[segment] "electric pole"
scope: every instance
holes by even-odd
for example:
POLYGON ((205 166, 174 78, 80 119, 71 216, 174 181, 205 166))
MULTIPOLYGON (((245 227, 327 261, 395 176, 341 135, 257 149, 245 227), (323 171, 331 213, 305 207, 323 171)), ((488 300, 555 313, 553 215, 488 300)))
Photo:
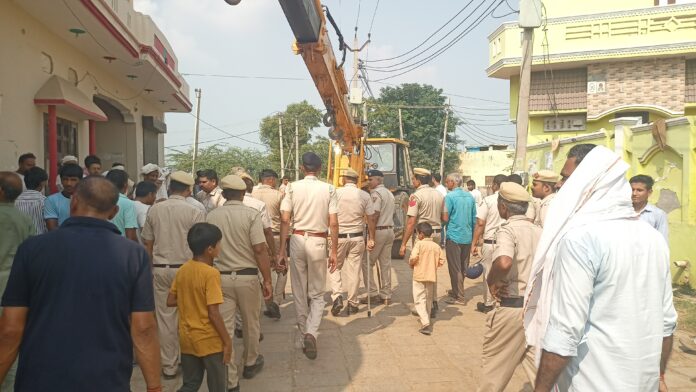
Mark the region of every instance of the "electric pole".
POLYGON ((448 104, 445 109, 446 111, 446 115, 444 125, 441 153, 440 168, 439 174, 441 175, 441 178, 444 177, 444 161, 446 145, 447 131, 448 127, 449 109, 449 105, 450 101, 448 99, 448 104))
POLYGON ((295 119, 295 181, 299 180, 299 130, 298 121, 299 120, 295 119))
POLYGON ((196 175, 195 167, 198 154, 199 134, 200 114, 201 92, 202 92, 200 88, 194 89, 197 100, 196 111, 195 133, 194 138, 194 145, 192 161, 192 174, 195 179, 196 175))
POLYGON ((398 112, 399 126, 400 136, 401 140, 404 140, 404 135, 402 117, 402 109, 400 108, 398 108, 398 112))
POLYGON ((521 0, 519 10, 519 27, 523 28, 522 43, 522 57, 520 71, 520 88, 518 98, 518 107, 516 119, 516 139, 515 160, 513 164, 513 171, 527 171, 526 155, 529 117, 529 101, 531 85, 531 74, 534 28, 540 27, 542 23, 542 15, 541 11, 542 7, 541 0, 521 0))
POLYGON ((280 161, 280 166, 281 178, 285 176, 285 169, 283 145, 283 134, 282 121, 282 117, 278 116, 279 130, 279 139, 280 161))

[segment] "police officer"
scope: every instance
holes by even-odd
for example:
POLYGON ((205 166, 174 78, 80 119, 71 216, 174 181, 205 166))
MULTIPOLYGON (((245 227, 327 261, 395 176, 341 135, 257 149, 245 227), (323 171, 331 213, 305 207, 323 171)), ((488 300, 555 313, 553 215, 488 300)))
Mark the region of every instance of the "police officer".
POLYGON ((205 222, 205 213, 186 202, 186 197, 190 196, 194 180, 190 174, 180 171, 176 171, 170 175, 169 198, 153 205, 149 210, 141 236, 145 247, 153 264, 154 286, 157 320, 161 350, 162 370, 165 379, 172 379, 176 377, 179 360, 179 346, 177 316, 176 308, 166 306, 166 300, 178 267, 193 257, 187 243, 187 234, 190 228, 196 223, 205 222))
MULTIPOLYGON (((435 243, 440 244, 442 231, 441 218, 444 200, 442 194, 430 186, 432 179, 431 172, 423 168, 415 168, 412 181, 417 190, 410 196, 407 213, 408 218, 401 247, 399 253, 401 256, 405 256, 406 247, 409 242, 407 239, 412 238, 416 224, 427 222, 433 227, 433 233, 431 237, 435 243)), ((438 308, 437 302, 435 299, 432 304, 431 313, 431 318, 435 318, 438 308)), ((437 286, 434 287, 435 298, 437 298, 437 286)))
POLYGON ((321 170, 322 161, 314 152, 307 152, 302 157, 302 168, 305 178, 287 185, 285 196, 281 204, 281 237, 278 264, 287 258, 286 245, 291 218, 294 226, 290 241, 290 256, 291 289, 294 296, 298 328, 303 340, 303 351, 309 359, 316 359, 317 353, 316 339, 325 303, 324 297, 327 267, 327 230, 330 229, 331 245, 328 254, 329 273, 336 270, 338 238, 337 198, 335 188, 331 185, 321 181, 316 177, 321 170))
POLYGON ((339 314, 343 306, 343 280, 348 294, 347 301, 346 314, 357 313, 358 309, 358 292, 360 281, 360 268, 365 249, 364 226, 364 220, 367 216, 369 239, 367 243, 368 250, 372 250, 374 246, 375 228, 373 217, 374 211, 371 198, 368 193, 357 188, 358 174, 355 170, 348 168, 343 170, 341 176, 344 186, 336 190, 339 229, 337 253, 337 266, 335 271, 329 273, 331 284, 333 305, 331 311, 335 317, 339 314))
POLYGON ((534 174, 532 184, 532 196, 541 200, 538 206, 535 220, 535 224, 543 226, 548 208, 550 203, 556 195, 555 190, 555 184, 560 180, 560 176, 549 170, 542 170, 534 174))
POLYGON ((516 367, 521 363, 530 383, 534 383, 536 372, 533 348, 526 343, 523 319, 524 314, 523 307, 524 298, 532 267, 533 259, 542 229, 528 220, 525 215, 530 201, 529 195, 523 187, 514 183, 506 182, 501 185, 497 200, 497 208, 502 219, 508 220, 500 226, 495 236, 496 242, 493 254, 493 263, 487 278, 487 284, 498 305, 487 317, 487 330, 484 335, 482 362, 483 369, 479 391, 503 391, 510 380, 516 367))
MULTIPOLYGON (((370 268, 377 263, 379 267, 379 301, 375 301, 375 303, 380 301, 386 305, 390 305, 392 292, 391 285, 391 251, 395 237, 393 229, 394 223, 393 217, 395 208, 395 199, 392 193, 383 184, 384 176, 382 172, 378 170, 370 170, 368 173, 368 184, 373 205, 375 226, 374 247, 370 253, 370 268)), ((366 269, 367 263, 361 264, 362 268, 364 284, 367 288, 367 273, 366 269)), ((377 286, 370 284, 371 292, 367 294, 373 297, 377 292, 377 286)))
MULTIPOLYGON (((266 211, 271 221, 271 227, 275 251, 280 248, 280 207, 283 196, 281 192, 275 189, 278 178, 278 174, 274 171, 270 169, 263 169, 259 175, 261 183, 252 193, 252 197, 265 203, 266 207, 266 211)), ((273 254, 271 259, 272 267, 272 277, 275 281, 273 299, 266 304, 267 310, 263 313, 270 318, 279 319, 281 315, 279 307, 284 297, 284 292, 287 280, 287 265, 283 264, 276 264, 276 260, 277 254, 273 254)))
MULTIPOLYGON (((483 280, 486 281, 487 274, 490 269, 492 261, 492 253, 495 243, 495 234, 498 228, 504 221, 500 216, 497 208, 498 192, 501 184, 507 181, 507 175, 499 174, 494 177, 491 189, 494 191, 494 194, 485 197, 477 210, 477 216, 472 245, 472 256, 481 256, 481 262, 484 267, 483 280), (480 245, 480 239, 483 239, 483 246, 480 245)), ((484 288, 483 297, 483 302, 477 303, 477 310, 481 312, 486 313, 493 309, 494 305, 494 300, 487 288, 484 288)))
MULTIPOLYGON (((221 250, 217 265, 220 271, 224 302, 220 306, 220 312, 230 335, 235 331, 235 314, 238 309, 242 319, 244 351, 242 356, 243 378, 252 378, 263 368, 264 358, 259 352, 260 328, 259 312, 262 297, 268 300, 272 295, 272 286, 270 272, 270 260, 264 235, 261 215, 259 211, 242 203, 247 186, 239 176, 229 175, 220 180, 226 202, 222 206, 211 211, 207 218, 208 223, 214 224, 222 231, 221 250), (259 284, 259 272, 263 278, 263 293, 259 284)), ((228 366, 228 374, 227 389, 234 390, 239 387, 239 375, 237 365, 232 361, 228 366)))

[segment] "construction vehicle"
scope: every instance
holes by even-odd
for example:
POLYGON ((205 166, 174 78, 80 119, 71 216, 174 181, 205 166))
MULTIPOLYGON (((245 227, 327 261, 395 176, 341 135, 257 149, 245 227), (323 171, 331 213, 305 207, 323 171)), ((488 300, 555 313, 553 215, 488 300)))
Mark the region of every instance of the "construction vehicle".
MULTIPOLYGON (((351 168, 361 174, 357 186, 362 187, 366 180, 366 171, 372 169, 378 169, 384 173, 384 185, 394 193, 396 206, 394 220, 395 240, 391 255, 397 259, 405 222, 408 198, 413 189, 409 153, 409 144, 401 139, 387 138, 368 138, 356 110, 352 110, 348 98, 349 91, 343 69, 347 48, 342 35, 331 15, 327 7, 322 6, 320 0, 278 0, 295 37, 293 48, 294 52, 302 57, 326 108, 324 123, 329 129, 330 144, 329 149, 329 161, 327 165, 327 181, 340 187, 339 179, 342 169, 351 168), (328 33, 327 19, 334 28, 339 40, 339 49, 342 53, 341 64, 338 63, 328 33)), ((231 4, 238 4, 239 0, 224 0, 231 4)))

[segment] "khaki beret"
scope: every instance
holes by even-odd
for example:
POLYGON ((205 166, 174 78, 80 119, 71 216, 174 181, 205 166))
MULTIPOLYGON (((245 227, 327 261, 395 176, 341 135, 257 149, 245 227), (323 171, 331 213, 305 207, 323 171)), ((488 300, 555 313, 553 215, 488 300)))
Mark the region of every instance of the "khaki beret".
POLYGON ((181 171, 175 171, 170 175, 170 179, 177 182, 190 186, 194 185, 194 180, 193 176, 185 172, 181 171))
POLYGON ((431 175, 431 173, 429 170, 422 168, 414 168, 413 170, 415 175, 431 175))
POLYGON ((358 173, 354 170, 350 168, 344 168, 346 169, 342 169, 342 173, 341 176, 355 178, 357 179, 359 177, 358 173))
POLYGON ((228 175, 221 179, 220 186, 222 189, 237 190, 242 191, 248 189, 245 183, 240 176, 236 175, 228 175))
POLYGON ((550 170, 541 170, 539 171, 533 175, 533 180, 538 181, 551 183, 555 183, 559 181, 560 180, 560 176, 554 172, 550 170))
POLYGON ((516 183, 510 182, 505 182, 501 184, 499 191, 499 197, 511 202, 530 202, 530 196, 526 189, 520 185, 516 183))

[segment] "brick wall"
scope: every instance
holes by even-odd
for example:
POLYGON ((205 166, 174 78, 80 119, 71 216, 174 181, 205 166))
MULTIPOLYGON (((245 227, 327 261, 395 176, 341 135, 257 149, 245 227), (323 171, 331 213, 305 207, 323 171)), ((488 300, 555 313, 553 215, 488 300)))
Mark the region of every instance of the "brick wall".
POLYGON ((614 108, 625 105, 652 105, 662 107, 675 112, 683 112, 684 108, 685 86, 685 60, 678 58, 664 58, 666 59, 643 60, 594 64, 588 66, 588 82, 605 82, 605 92, 600 92, 593 94, 588 93, 587 99, 588 117, 596 117, 601 113, 614 108))

